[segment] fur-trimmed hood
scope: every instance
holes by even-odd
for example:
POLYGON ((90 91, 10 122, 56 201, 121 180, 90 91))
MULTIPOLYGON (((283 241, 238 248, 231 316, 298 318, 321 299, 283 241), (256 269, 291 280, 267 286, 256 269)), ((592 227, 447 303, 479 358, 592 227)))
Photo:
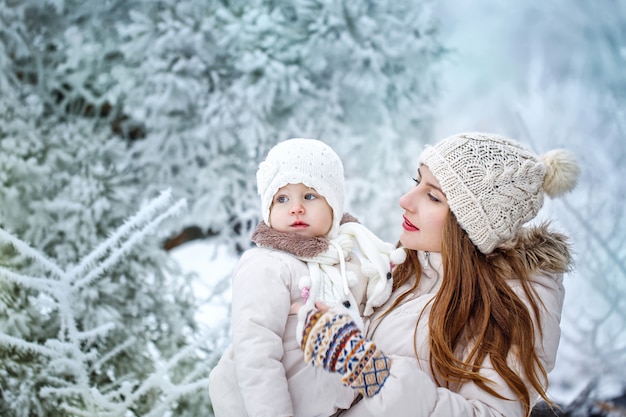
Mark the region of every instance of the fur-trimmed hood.
POLYGON ((542 223, 535 226, 531 226, 523 228, 518 238, 516 243, 512 249, 522 260, 531 274, 541 271, 553 273, 564 273, 569 271, 573 266, 573 261, 569 239, 566 235, 549 229, 549 223, 542 223))

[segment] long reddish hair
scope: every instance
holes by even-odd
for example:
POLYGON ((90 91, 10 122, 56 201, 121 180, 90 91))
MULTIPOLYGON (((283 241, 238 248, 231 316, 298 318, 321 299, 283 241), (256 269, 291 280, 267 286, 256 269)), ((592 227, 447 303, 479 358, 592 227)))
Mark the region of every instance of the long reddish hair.
MULTIPOLYGON (((547 402, 551 403, 546 394, 547 374, 535 350, 535 330, 533 319, 538 323, 537 330, 541 332, 539 320, 539 299, 530 284, 528 269, 514 248, 498 249, 488 255, 481 254, 459 225, 454 216, 450 211, 443 229, 442 253, 443 273, 441 286, 432 302, 429 320, 430 367, 441 386, 471 382, 495 397, 505 398, 489 385, 490 381, 479 373, 487 356, 496 371, 503 379, 521 402, 528 416, 531 406, 530 393, 524 380, 547 402), (518 279, 529 303, 528 307, 506 282, 512 278, 518 279), (507 362, 512 356, 514 364, 507 362)), ((417 288, 421 274, 421 266, 415 250, 407 250, 407 260, 394 270, 394 290, 416 276, 412 290, 399 297, 387 312, 392 309, 417 288)))

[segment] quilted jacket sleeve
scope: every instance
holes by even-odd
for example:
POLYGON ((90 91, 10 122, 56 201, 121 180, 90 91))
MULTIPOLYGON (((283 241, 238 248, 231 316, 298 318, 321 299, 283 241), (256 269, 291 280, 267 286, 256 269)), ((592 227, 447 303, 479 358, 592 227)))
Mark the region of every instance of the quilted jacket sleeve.
POLYGON ((249 416, 293 416, 293 409, 284 368, 281 362, 283 355, 283 336, 291 304, 290 289, 290 273, 289 266, 279 258, 270 260, 266 258, 273 256, 271 252, 252 249, 244 254, 235 272, 232 289, 232 319, 233 347, 237 377, 241 393, 249 416))

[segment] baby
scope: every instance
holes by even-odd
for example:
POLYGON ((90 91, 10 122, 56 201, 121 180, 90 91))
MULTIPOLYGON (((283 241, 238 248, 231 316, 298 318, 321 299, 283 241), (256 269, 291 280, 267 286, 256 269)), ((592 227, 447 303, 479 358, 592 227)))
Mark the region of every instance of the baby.
POLYGON ((215 416, 300 416, 304 417, 329 416, 341 408, 348 408, 354 399, 353 390, 343 386, 337 375, 319 371, 303 361, 303 353, 296 340, 297 314, 291 307, 295 304, 312 304, 317 300, 344 308, 362 328, 361 315, 370 313, 387 299, 391 291, 390 267, 404 260, 404 252, 381 240, 349 215, 343 214, 344 196, 344 178, 342 161, 328 145, 313 139, 291 139, 274 146, 260 165, 257 174, 258 193, 261 199, 263 219, 251 237, 257 246, 244 253, 235 269, 232 286, 232 343, 210 374, 209 389, 215 416))

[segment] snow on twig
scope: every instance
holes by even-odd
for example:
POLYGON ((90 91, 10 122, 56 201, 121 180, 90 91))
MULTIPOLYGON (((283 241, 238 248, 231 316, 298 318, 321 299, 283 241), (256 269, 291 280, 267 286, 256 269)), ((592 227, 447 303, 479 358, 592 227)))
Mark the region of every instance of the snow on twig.
POLYGON ((132 248, 154 231, 166 219, 179 213, 186 205, 184 198, 172 204, 169 189, 150 202, 80 261, 77 265, 66 271, 43 254, 4 230, 0 229, 0 240, 11 244, 18 252, 36 261, 50 276, 33 277, 0 267, 0 276, 16 284, 51 296, 49 310, 58 310, 59 331, 56 337, 37 343, 0 332, 0 345, 38 354, 47 358, 48 384, 40 388, 39 395, 55 397, 68 400, 62 402, 62 408, 67 412, 77 416, 102 417, 125 416, 130 408, 141 403, 142 397, 152 391, 160 392, 161 400, 155 403, 149 415, 160 415, 178 398, 207 385, 207 378, 202 377, 204 370, 195 369, 187 373, 179 386, 171 382, 169 375, 180 362, 191 355, 199 346, 187 346, 162 363, 157 363, 157 369, 143 381, 131 381, 122 375, 114 378, 107 388, 92 386, 90 375, 123 351, 133 347, 137 338, 131 337, 108 352, 98 352, 90 342, 107 337, 116 326, 110 322, 86 329, 77 327, 77 306, 82 289, 91 285, 130 252, 132 248))

